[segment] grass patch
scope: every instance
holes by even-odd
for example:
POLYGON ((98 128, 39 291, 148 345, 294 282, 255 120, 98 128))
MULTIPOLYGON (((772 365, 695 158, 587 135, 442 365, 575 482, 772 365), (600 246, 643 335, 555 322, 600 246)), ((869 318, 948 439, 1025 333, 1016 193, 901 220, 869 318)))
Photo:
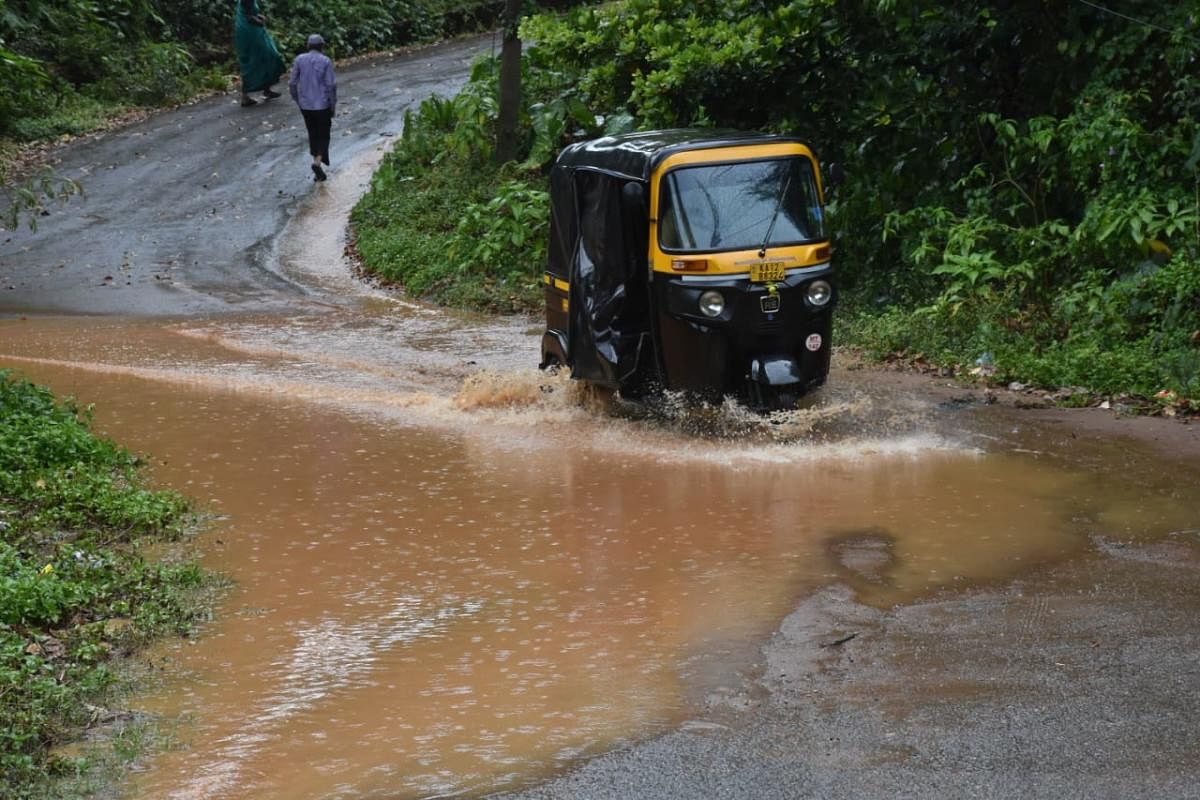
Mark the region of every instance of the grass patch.
POLYGON ((169 93, 153 95, 130 88, 95 85, 78 90, 66 85, 55 93, 46 95, 46 102, 40 110, 14 118, 7 127, 7 138, 16 143, 38 142, 86 134, 106 129, 116 122, 122 122, 133 116, 136 110, 172 106, 208 92, 227 90, 230 80, 219 67, 209 67, 171 77, 169 93))
POLYGON ((351 217, 356 249, 364 271, 405 290, 411 296, 447 306, 502 313, 535 312, 542 302, 538 281, 543 265, 539 254, 530 255, 524 243, 507 248, 497 247, 495 257, 477 256, 475 250, 488 242, 490 230, 471 231, 468 224, 486 209, 493 208, 492 221, 505 213, 494 208, 511 176, 488 162, 450 156, 428 166, 409 156, 402 145, 386 158, 372 181, 372 187, 355 208, 351 217))
POLYGON ((922 367, 932 366, 963 378, 1001 386, 1014 382, 1047 389, 1076 388, 1071 405, 1090 404, 1105 396, 1127 396, 1144 399, 1147 409, 1160 406, 1150 399, 1170 396, 1171 414, 1200 412, 1200 356, 1190 322, 1172 329, 1164 325, 1127 340, 1084 325, 1062 329, 1056 321, 1031 322, 1014 318, 1002 302, 951 313, 927 307, 915 312, 908 308, 872 308, 851 298, 838 309, 838 341, 858 350, 871 361, 907 362, 922 367))
MULTIPOLYGON (((0 720, 0 797, 22 798, 70 796, 67 785, 87 786, 87 775, 99 761, 93 756, 69 757, 55 754, 59 747, 114 721, 104 710, 127 689, 121 670, 122 659, 158 636, 189 634, 206 616, 213 583, 189 558, 148 561, 140 551, 145 544, 178 540, 191 519, 189 503, 177 493, 147 488, 139 461, 126 450, 91 433, 89 411, 55 399, 51 393, 0 370, 0 720)), ((113 745, 131 740, 132 732, 111 737, 113 745)))
POLYGON ((80 135, 102 128, 108 119, 117 112, 117 108, 111 104, 74 92, 57 97, 53 106, 36 116, 23 117, 14 121, 11 126, 11 135, 17 142, 25 142, 56 138, 65 135, 80 135))

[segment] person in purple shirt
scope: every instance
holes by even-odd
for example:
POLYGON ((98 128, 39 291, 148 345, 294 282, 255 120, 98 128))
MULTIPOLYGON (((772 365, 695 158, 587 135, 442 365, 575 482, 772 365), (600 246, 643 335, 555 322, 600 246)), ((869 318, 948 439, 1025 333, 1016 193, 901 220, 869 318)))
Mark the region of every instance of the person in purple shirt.
POLYGON ((296 57, 293 63, 289 85, 290 94, 300 108, 306 126, 312 163, 311 167, 316 181, 325 181, 327 176, 321 165, 330 165, 328 153, 332 120, 336 111, 337 95, 336 81, 332 61, 322 52, 325 42, 319 34, 312 34, 307 39, 308 51, 296 57))

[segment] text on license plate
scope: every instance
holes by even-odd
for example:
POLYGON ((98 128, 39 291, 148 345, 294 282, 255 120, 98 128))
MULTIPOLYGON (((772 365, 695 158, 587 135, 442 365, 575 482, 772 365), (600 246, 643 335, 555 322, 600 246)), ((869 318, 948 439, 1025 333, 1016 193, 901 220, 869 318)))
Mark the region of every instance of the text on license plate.
POLYGON ((750 281, 758 283, 767 282, 780 282, 784 280, 785 276, 785 266, 783 262, 764 262, 750 265, 750 281))

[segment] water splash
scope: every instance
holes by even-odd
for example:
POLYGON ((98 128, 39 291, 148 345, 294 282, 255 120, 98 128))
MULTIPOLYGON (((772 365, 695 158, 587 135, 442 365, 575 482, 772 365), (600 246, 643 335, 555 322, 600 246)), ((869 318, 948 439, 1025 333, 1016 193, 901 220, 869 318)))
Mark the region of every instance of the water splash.
POLYGON ((614 399, 611 392, 588 383, 570 379, 565 370, 545 371, 531 369, 509 371, 490 369, 481 370, 465 378, 453 401, 455 407, 465 412, 498 409, 517 409, 538 412, 562 412, 579 411, 585 415, 608 414, 614 409, 614 399))
POLYGON ((776 442, 792 442, 804 439, 814 440, 824 433, 832 433, 837 424, 849 418, 861 420, 869 417, 873 404, 868 396, 859 394, 848 398, 820 401, 810 398, 797 408, 763 413, 749 408, 730 396, 718 404, 696 402, 682 393, 666 392, 660 396, 636 403, 622 401, 617 407, 618 414, 688 436, 727 441, 776 442))

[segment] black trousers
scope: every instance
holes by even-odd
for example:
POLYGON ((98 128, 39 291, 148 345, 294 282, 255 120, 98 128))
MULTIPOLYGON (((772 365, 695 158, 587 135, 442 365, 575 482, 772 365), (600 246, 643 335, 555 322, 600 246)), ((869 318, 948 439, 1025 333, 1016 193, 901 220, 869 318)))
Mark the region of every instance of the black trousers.
POLYGON ((310 155, 319 157, 327 164, 329 160, 328 149, 329 149, 331 126, 333 114, 331 109, 311 110, 301 109, 308 135, 310 155))

